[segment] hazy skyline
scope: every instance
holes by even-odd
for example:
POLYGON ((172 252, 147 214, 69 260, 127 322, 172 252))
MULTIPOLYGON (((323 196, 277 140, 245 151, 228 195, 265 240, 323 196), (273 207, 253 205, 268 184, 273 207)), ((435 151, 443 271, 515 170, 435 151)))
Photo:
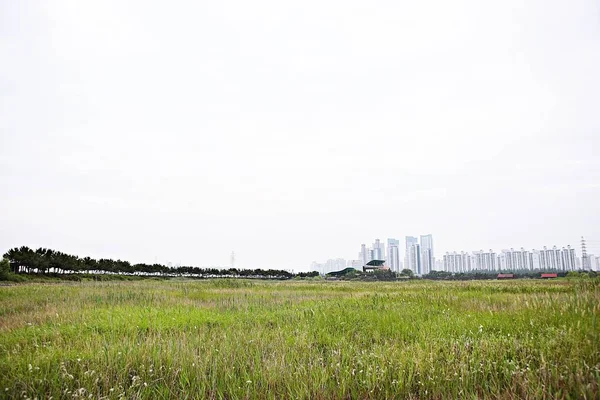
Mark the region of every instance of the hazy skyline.
MULTIPOLYGON (((196 266, 227 265, 234 249, 237 267, 304 269, 314 260, 356 257, 361 243, 433 233, 436 257, 448 251, 572 245, 579 252, 579 237, 600 242, 600 73, 600 4, 596 1, 540 1, 307 2, 145 2, 0 1, 0 252, 15 246, 48 247, 83 256, 119 258, 135 262, 170 262, 196 266)), ((599 253, 600 247, 593 243, 588 251, 599 253)))

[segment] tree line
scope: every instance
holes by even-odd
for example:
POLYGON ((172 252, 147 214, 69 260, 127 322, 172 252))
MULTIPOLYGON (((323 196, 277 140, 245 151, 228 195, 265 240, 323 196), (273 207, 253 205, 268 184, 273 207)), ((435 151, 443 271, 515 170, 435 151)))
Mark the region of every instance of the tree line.
POLYGON ((318 272, 301 273, 295 274, 284 270, 262 269, 243 269, 231 268, 227 269, 211 268, 203 268, 188 266, 171 267, 156 263, 152 264, 139 263, 133 264, 127 261, 107 259, 103 258, 97 260, 90 257, 81 257, 46 248, 31 249, 26 246, 13 248, 4 254, 4 258, 8 260, 12 272, 18 274, 38 273, 43 274, 53 273, 60 274, 86 273, 91 274, 115 274, 157 276, 222 277, 263 278, 270 279, 290 279, 296 277, 304 278, 317 276, 318 272))

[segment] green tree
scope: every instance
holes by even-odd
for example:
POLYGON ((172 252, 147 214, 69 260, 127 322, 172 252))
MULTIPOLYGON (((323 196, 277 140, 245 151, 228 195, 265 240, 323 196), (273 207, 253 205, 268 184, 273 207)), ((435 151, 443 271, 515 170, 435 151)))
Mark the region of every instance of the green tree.
POLYGON ((408 269, 403 269, 400 274, 400 275, 407 276, 410 278, 413 278, 414 276, 414 274, 412 270, 408 269))
POLYGON ((0 280, 4 280, 8 279, 8 276, 10 272, 10 264, 8 260, 9 259, 3 258, 0 262, 0 280))

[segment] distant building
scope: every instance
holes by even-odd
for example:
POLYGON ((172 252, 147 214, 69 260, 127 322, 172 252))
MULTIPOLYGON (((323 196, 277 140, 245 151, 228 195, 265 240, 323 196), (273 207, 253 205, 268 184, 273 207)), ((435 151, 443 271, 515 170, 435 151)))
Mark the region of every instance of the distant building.
POLYGON ((588 254, 589 266, 590 270, 595 271, 600 271, 600 257, 598 257, 593 254, 588 254))
POLYGON ((540 261, 540 270, 551 270, 568 271, 577 269, 577 260, 575 250, 568 246, 566 248, 558 249, 555 245, 551 250, 545 246, 539 253, 540 261))
POLYGON ((392 271, 397 272, 401 272, 400 267, 399 244, 399 240, 391 238, 387 238, 387 261, 388 265, 392 271))
POLYGON ((444 263, 444 270, 448 272, 457 273, 462 273, 469 272, 473 270, 472 260, 472 256, 468 253, 462 251, 459 253, 455 252, 451 253, 447 252, 443 257, 444 263))
POLYGON ((338 271, 346 268, 346 260, 342 258, 338 258, 336 259, 329 259, 324 263, 312 262, 310 267, 312 271, 316 271, 323 275, 333 271, 338 271))
POLYGON ((542 273, 541 276, 542 279, 549 279, 556 278, 558 277, 557 273, 542 273))
POLYGON ((405 238, 406 251, 407 250, 414 244, 418 244, 418 239, 417 237, 407 236, 405 238))
POLYGON ((407 256, 408 268, 412 270, 414 274, 419 276, 423 274, 422 266, 421 253, 421 249, 419 243, 415 244, 412 244, 407 251, 407 256))
POLYGON ((434 268, 434 257, 433 238, 431 234, 426 235, 421 235, 420 237, 421 259, 423 274, 427 274, 431 272, 434 268))
POLYGON ((412 270, 414 274, 421 275, 421 251, 420 246, 416 237, 409 236, 405 237, 405 251, 405 257, 404 268, 412 270))
POLYGON ((497 271, 497 256, 495 252, 490 249, 487 253, 482 250, 472 252, 473 256, 472 265, 473 269, 479 271, 497 271))
POLYGON ((497 255, 492 249, 485 253, 483 250, 475 251, 471 254, 465 253, 447 253, 444 257, 443 267, 445 271, 451 272, 486 271, 567 271, 578 269, 575 250, 569 246, 560 249, 555 246, 550 249, 545 247, 541 250, 536 250, 528 251, 523 248, 517 249, 512 248, 503 250, 497 255))
POLYGON ((533 249, 531 253, 529 255, 530 259, 530 263, 532 270, 539 270, 541 269, 540 252, 534 249, 533 249))
POLYGON ((515 250, 512 248, 502 250, 501 258, 500 269, 505 270, 531 270, 529 252, 522 248, 519 250, 515 250))
POLYGON ((361 266, 366 264, 371 260, 369 251, 368 250, 366 247, 366 244, 361 244, 361 250, 359 254, 359 259, 362 261, 362 265, 361 266))
POLYGON ((371 256, 372 254, 372 260, 385 260, 385 250, 383 245, 380 241, 380 239, 376 239, 372 246, 372 250, 371 256))

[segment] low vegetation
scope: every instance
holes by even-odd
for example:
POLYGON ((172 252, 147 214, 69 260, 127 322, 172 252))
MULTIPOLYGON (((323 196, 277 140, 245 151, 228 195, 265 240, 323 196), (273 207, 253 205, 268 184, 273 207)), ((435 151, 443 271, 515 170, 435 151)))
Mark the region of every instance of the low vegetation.
POLYGON ((15 398, 211 398, 220 399, 253 398, 355 399, 362 398, 581 398, 596 399, 599 393, 600 363, 598 315, 600 310, 600 282, 596 279, 447 282, 419 281, 393 282, 366 282, 210 280, 147 280, 40 284, 19 284, 0 288, 0 397, 15 398))

